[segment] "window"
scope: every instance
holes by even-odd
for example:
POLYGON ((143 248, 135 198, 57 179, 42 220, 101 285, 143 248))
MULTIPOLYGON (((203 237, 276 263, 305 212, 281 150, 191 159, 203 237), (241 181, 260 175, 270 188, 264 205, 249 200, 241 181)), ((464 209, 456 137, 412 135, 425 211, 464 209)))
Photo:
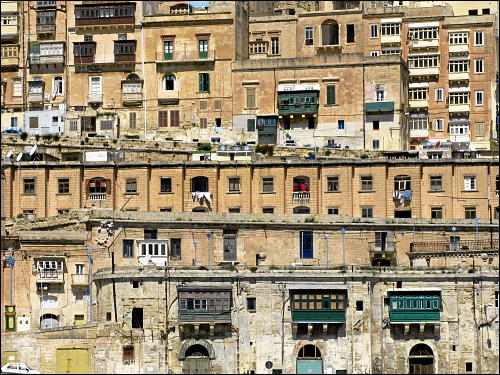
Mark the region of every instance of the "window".
POLYGON ((430 176, 430 190, 433 191, 442 191, 442 176, 430 176))
POLYGON ((24 181, 24 194, 35 194, 35 178, 25 178, 24 181))
POLYGON ((354 43, 355 41, 355 25, 353 24, 347 24, 346 27, 347 35, 346 42, 349 43, 354 43))
POLYGON ((495 307, 498 308, 499 308, 499 291, 495 291, 495 307))
POLYGON ((382 87, 376 87, 381 85, 376 85, 375 93, 376 95, 376 100, 377 102, 381 102, 385 100, 385 89, 382 87))
POLYGON ((339 43, 339 25, 334 21, 325 21, 321 26, 322 41, 322 45, 338 45, 339 43))
POLYGON ((135 112, 129 112, 129 128, 131 129, 135 129, 137 124, 137 113, 135 112))
POLYGON ((311 116, 312 117, 308 117, 308 129, 315 129, 315 118, 311 116))
POLYGON ((270 178, 263 178, 262 181, 262 192, 265 193, 269 193, 274 192, 274 180, 271 176, 270 178))
POLYGON ((484 123, 476 123, 476 131, 475 133, 476 137, 483 137, 484 135, 484 123))
POLYGON ((370 24, 370 32, 371 38, 378 38, 378 25, 376 24, 370 24))
POLYGON ((16 117, 11 117, 10 122, 10 126, 13 127, 17 127, 18 125, 18 118, 16 117))
POLYGON ((467 191, 472 191, 476 190, 476 177, 474 176, 464 176, 464 190, 467 191))
POLYGON ((255 130, 255 119, 247 119, 247 131, 250 132, 254 132, 255 130))
POLYGON ((421 55, 419 56, 410 56, 408 57, 409 67, 410 69, 415 68, 430 68, 435 67, 435 68, 439 67, 439 55, 421 55))
POLYGON ((58 96, 62 96, 64 94, 63 89, 63 77, 57 76, 53 78, 53 84, 52 97, 58 96))
POLYGON ((443 101, 444 91, 443 93, 443 88, 438 88, 436 89, 435 90, 435 98, 436 102, 438 102, 443 101))
POLYGON ((181 239, 179 238, 173 238, 171 239, 170 240, 170 259, 173 260, 181 260, 181 239))
POLYGON ((484 59, 475 59, 475 72, 476 74, 480 74, 484 73, 484 59))
POLYGON ((132 311, 132 328, 139 329, 143 329, 143 308, 133 308, 132 311))
POLYGON ((299 232, 300 240, 300 258, 303 259, 312 259, 313 257, 313 232, 311 231, 301 231, 299 232))
POLYGON ((443 131, 444 127, 444 119, 434 119, 433 122, 433 130, 436 131, 443 131))
POLYGON ((361 214, 362 218, 373 218, 373 207, 369 206, 370 207, 362 207, 361 210, 361 214))
POLYGON ((102 93, 102 77, 89 77, 90 82, 89 93, 91 95, 101 95, 102 93))
POLYGON ((38 128, 38 117, 29 117, 29 125, 30 129, 34 129, 38 128))
POLYGON ((449 72, 452 73, 458 73, 469 72, 469 60, 449 60, 449 72))
POLYGON ((246 88, 246 107, 249 108, 255 108, 256 106, 256 89, 254 88, 246 88))
POLYGON ((126 365, 133 365, 135 362, 134 347, 132 346, 127 346, 123 347, 123 364, 126 365))
POLYGON ((123 252, 123 258, 133 258, 134 256, 134 240, 126 239, 124 239, 123 242, 123 248, 122 246, 123 252))
POLYGON ((58 181, 58 193, 61 194, 69 194, 70 191, 69 178, 59 178, 58 181))
POLYGON ((179 110, 172 110, 168 111, 158 111, 158 126, 161 127, 168 127, 166 126, 175 127, 179 127, 180 121, 179 110))
POLYGON ((207 118, 200 118, 200 128, 202 129, 206 129, 207 127, 207 118))
POLYGON ((305 45, 313 45, 314 43, 314 28, 311 26, 307 26, 309 27, 305 27, 305 45))
POLYGON ((380 148, 380 141, 377 139, 373 139, 372 142, 372 148, 375 150, 380 148))
POLYGON ((36 14, 36 24, 39 25, 55 25, 56 12, 54 11, 42 11, 44 12, 37 11, 36 14))
POLYGON ((272 207, 264 207, 262 210, 263 214, 274 214, 274 208, 272 207))
POLYGON ((78 129, 78 120, 71 120, 69 121, 70 129, 68 130, 73 131, 77 131, 78 129))
POLYGON ((191 179, 191 191, 194 192, 209 192, 209 181, 207 177, 202 176, 198 176, 191 179))
POLYGON ((466 32, 461 32, 457 33, 449 33, 449 43, 450 45, 461 44, 468 44, 468 33, 466 32))
POLYGON ((442 207, 431 207, 431 219, 442 219, 443 217, 443 211, 442 207))
POLYGON ((426 88, 412 88, 414 89, 409 89, 409 100, 427 100, 428 89, 426 88))
POLYGON ((114 54, 117 55, 135 55, 136 51, 136 42, 135 40, 132 40, 128 41, 114 41, 114 54))
POLYGON ((164 41, 164 60, 169 60, 173 59, 173 41, 164 41))
POLYGON ((199 92, 209 92, 210 90, 210 84, 209 77, 209 73, 199 73, 199 92))
POLYGON ((336 104, 336 86, 334 85, 328 85, 327 88, 327 100, 326 104, 331 105, 336 104))
POLYGON ((475 39, 475 46, 482 46, 484 45, 483 34, 484 36, 483 31, 476 30, 474 33, 475 39))
POLYGON ((424 40, 437 39, 438 37, 438 27, 422 27, 420 28, 410 29, 408 33, 408 36, 409 40, 424 40))
POLYGON ((85 273, 85 265, 83 264, 75 264, 75 274, 80 275, 86 274, 85 273))
POLYGON ((469 124, 454 124, 452 125, 450 125, 450 135, 465 135, 470 134, 469 124))
POLYGON ((339 208, 337 207, 331 207, 327 209, 328 215, 339 215, 339 208))
MULTIPOLYGON (((302 310, 315 311, 326 313, 329 310, 345 310, 347 306, 347 297, 346 292, 343 292, 332 290, 327 291, 323 290, 322 291, 318 291, 313 294, 311 291, 304 291, 299 294, 294 294, 291 299, 292 313, 302 310)), ((321 357, 321 353, 317 347, 313 345, 305 345, 299 350, 298 357, 303 358, 321 357)))
POLYGON ((230 208, 229 208, 228 212, 231 213, 241 213, 241 208, 239 207, 232 207, 230 208))
POLYGON ((387 47, 383 48, 381 51, 382 56, 383 55, 400 55, 401 53, 401 52, 400 48, 396 48, 392 47, 393 48, 387 47))
POLYGON ((144 229, 144 239, 147 240, 156 240, 157 238, 157 229, 144 229))
POLYGON ((372 176, 361 176, 361 190, 364 191, 369 191, 373 190, 373 181, 372 176))
POLYGON ((176 80, 175 76, 171 74, 167 75, 166 75, 164 79, 164 89, 168 91, 175 90, 175 86, 176 80))
POLYGON ((424 130, 428 129, 428 117, 410 117, 410 129, 413 130, 424 130))
POLYGON ((476 106, 483 106, 484 91, 475 91, 476 102, 476 106))
POLYGON ((379 56, 380 52, 379 54, 379 51, 371 51, 370 54, 370 56, 374 57, 379 56))
POLYGON ((344 130, 345 128, 345 124, 344 120, 338 120, 338 129, 340 130, 344 130))
POLYGON ((476 217, 476 207, 465 207, 465 219, 475 219, 476 217))
POLYGON ((100 130, 112 130, 113 121, 109 120, 101 120, 100 123, 100 130))
POLYGON ((272 37, 271 40, 271 55, 278 55, 280 54, 280 50, 279 39, 278 37, 272 37))
POLYGON ((206 59, 208 56, 208 40, 204 39, 200 39, 198 42, 199 46, 199 58, 202 59, 206 59))
POLYGON ((162 207, 164 208, 160 208, 160 212, 172 212, 172 208, 170 207, 162 207))
POLYGON ((133 193, 137 193, 137 179, 133 178, 135 179, 126 179, 126 193, 128 194, 133 193))
POLYGON ((163 193, 171 193, 172 191, 172 180, 171 178, 167 178, 163 177, 161 178, 160 179, 160 192, 163 193))
POLYGON ((382 24, 381 27, 381 34, 382 36, 395 35, 400 35, 400 32, 401 24, 394 23, 392 24, 382 24))
POLYGON ((356 311, 363 311, 363 301, 356 301, 356 311))
POLYGON ((254 312, 256 311, 256 298, 254 297, 248 297, 246 298, 247 306, 247 311, 254 312))
POLYGON ((476 9, 469 9, 468 12, 469 15, 478 15, 478 10, 476 9))
POLYGON ((337 176, 328 176, 327 179, 327 191, 330 192, 339 192, 339 177, 337 176))
POLYGON ((229 192, 240 192, 240 178, 238 177, 232 177, 234 178, 229 178, 229 182, 228 180, 229 186, 229 192))
POLYGON ((17 23, 17 16, 2 16, 1 19, 1 25, 16 25, 17 23))
POLYGON ((223 230, 223 261, 237 261, 237 230, 223 230))
POLYGON ((20 78, 14 78, 13 87, 13 96, 22 96, 23 89, 22 88, 22 79, 20 78))

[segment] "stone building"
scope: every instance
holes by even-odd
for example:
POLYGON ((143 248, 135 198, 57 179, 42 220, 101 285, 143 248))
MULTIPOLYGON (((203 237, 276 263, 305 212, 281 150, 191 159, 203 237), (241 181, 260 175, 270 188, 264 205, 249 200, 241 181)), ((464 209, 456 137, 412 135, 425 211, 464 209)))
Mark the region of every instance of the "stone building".
MULTIPOLYGON (((16 222, 2 238, 3 258, 7 246, 14 247, 14 278, 24 282, 15 284, 13 300, 19 322, 31 318, 21 332, 7 332, 2 335, 2 354, 14 357, 46 372, 66 372, 69 365, 93 373, 162 373, 166 372, 265 373, 271 364, 272 369, 286 373, 487 373, 498 371, 498 223, 446 220, 437 225, 427 220, 333 220, 319 215, 313 223, 298 216, 250 214, 236 215, 120 212, 107 210, 80 210, 64 216, 32 222, 16 222), (93 303, 88 299, 79 300, 77 291, 84 285, 71 274, 78 264, 93 267, 93 303), (57 276, 44 281, 50 288, 41 292, 37 287, 51 266, 36 268, 44 256, 63 265, 50 272, 57 276), (92 249, 93 262, 88 262, 85 246, 92 249), (80 328, 80 315, 85 315, 80 328)), ((3 304, 7 304, 9 274, 4 266, 2 270, 3 304)))
POLYGON ((488 219, 499 218, 498 192, 499 188, 498 165, 494 159, 367 159, 285 160, 238 161, 120 162, 15 162, 4 159, 2 175, 5 217, 48 217, 81 208, 108 208, 116 210, 185 212, 323 214, 360 218, 423 218, 430 219, 473 218, 488 219))

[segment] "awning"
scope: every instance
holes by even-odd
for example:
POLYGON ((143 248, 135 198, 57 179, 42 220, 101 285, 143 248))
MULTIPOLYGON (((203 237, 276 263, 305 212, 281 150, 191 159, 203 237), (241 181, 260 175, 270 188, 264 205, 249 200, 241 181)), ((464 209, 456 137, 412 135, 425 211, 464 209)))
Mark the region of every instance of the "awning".
POLYGON ((411 83, 409 84, 409 88, 427 88, 429 87, 429 83, 425 82, 421 83, 411 83))
POLYGON ((381 19, 381 24, 394 23, 402 23, 402 18, 391 18, 387 19, 381 19))
POLYGON ((310 284, 298 284, 288 285, 288 289, 291 290, 346 290, 348 289, 347 285, 329 284, 322 283, 320 284, 308 283, 310 284))
POLYGON ((437 21, 433 22, 419 23, 411 23, 407 26, 411 29, 412 28, 424 28, 435 27, 439 27, 439 22, 437 21))
POLYGON ((448 92, 450 93, 461 92, 470 92, 470 87, 452 87, 454 88, 449 88, 448 92))

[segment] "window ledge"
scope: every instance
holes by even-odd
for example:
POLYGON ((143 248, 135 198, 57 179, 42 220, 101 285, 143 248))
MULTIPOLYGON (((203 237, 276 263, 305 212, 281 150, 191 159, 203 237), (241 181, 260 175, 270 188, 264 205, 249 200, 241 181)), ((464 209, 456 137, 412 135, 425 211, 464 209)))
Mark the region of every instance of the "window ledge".
POLYGON ((374 190, 359 190, 358 193, 373 193, 377 191, 374 190))
POLYGON ((135 192, 127 192, 122 195, 139 195, 139 193, 135 192))
POLYGON ((327 194, 334 193, 342 193, 342 191, 326 191, 323 193, 329 193, 327 194))
POLYGON ((258 107, 244 107, 244 110, 258 110, 258 107))
POLYGON ((440 193, 445 192, 444 190, 428 190, 427 193, 440 193))
POLYGON ((332 107, 339 106, 339 104, 324 104, 324 107, 332 107))
POLYGON ((260 192, 260 194, 276 194, 276 192, 274 191, 272 192, 260 192))
POLYGON ((462 190, 462 192, 479 192, 479 190, 462 190))
POLYGON ((171 194, 175 194, 172 192, 160 192, 157 194, 168 194, 166 195, 171 194))
POLYGON ((242 192, 240 191, 228 191, 227 194, 242 194, 242 192))
POLYGON ((34 193, 23 193, 22 196, 35 196, 38 194, 34 193))
POLYGON ((70 193, 57 193, 54 195, 59 196, 68 196, 73 194, 70 193))

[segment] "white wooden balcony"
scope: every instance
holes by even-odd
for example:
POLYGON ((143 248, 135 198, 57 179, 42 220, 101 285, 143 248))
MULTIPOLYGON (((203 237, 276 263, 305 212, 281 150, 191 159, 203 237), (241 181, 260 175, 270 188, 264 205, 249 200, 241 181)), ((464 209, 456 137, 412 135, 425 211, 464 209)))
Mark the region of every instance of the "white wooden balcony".
POLYGON ((63 283, 64 281, 63 273, 61 270, 49 269, 41 269, 43 270, 38 270, 36 273, 36 282, 39 283, 63 283))
POLYGON ((107 193, 90 193, 89 196, 89 200, 94 201, 102 201, 107 200, 107 193))
POLYGON ((450 72, 448 75, 449 81, 456 81, 454 80, 462 81, 469 80, 469 72, 450 72))
POLYGON ((303 204, 308 204, 311 197, 311 193, 307 191, 295 191, 293 192, 292 193, 292 200, 294 203, 303 204))
POLYGON ((449 107, 449 113, 460 112, 469 112, 470 110, 470 104, 466 103, 468 104, 450 104, 449 107))
POLYGON ((468 53, 469 51, 469 45, 467 44, 457 44, 453 45, 449 45, 448 49, 449 53, 468 53))
POLYGON ((102 103, 103 101, 103 95, 101 94, 89 94, 88 97, 88 103, 102 103))
POLYGON ((169 240, 137 240, 138 254, 138 259, 140 264, 145 265, 151 262, 157 265, 164 265, 168 263, 168 246, 169 240))

